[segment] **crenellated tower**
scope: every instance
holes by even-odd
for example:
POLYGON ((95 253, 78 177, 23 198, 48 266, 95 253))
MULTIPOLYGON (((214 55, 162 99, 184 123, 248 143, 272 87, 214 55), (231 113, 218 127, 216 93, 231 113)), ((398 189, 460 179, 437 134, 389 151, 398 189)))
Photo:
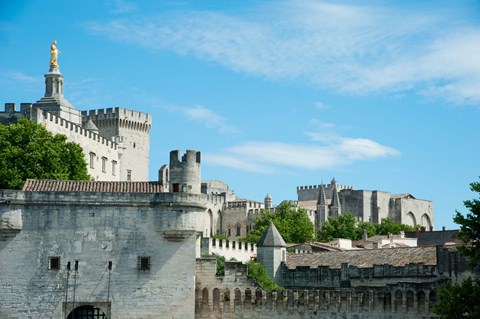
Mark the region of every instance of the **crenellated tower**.
POLYGON ((112 108, 84 111, 81 112, 83 126, 90 122, 94 124, 98 130, 98 134, 118 143, 119 147, 119 155, 120 165, 119 170, 120 176, 120 180, 127 181, 144 181, 148 180, 149 154, 149 134, 152 124, 152 119, 150 114, 117 107, 112 108))
POLYGON ((179 155, 179 150, 170 151, 170 157, 169 188, 170 192, 180 192, 197 194, 201 194, 201 182, 200 173, 201 153, 193 150, 187 150, 180 160, 179 155))

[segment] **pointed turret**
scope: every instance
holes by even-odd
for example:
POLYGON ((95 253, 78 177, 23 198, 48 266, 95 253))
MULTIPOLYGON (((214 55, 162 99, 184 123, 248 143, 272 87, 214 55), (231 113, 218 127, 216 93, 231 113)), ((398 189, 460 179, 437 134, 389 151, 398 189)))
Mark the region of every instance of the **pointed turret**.
POLYGON ((324 184, 322 182, 319 188, 319 196, 317 202, 317 206, 316 225, 316 229, 320 229, 323 224, 325 223, 328 218, 328 207, 326 193, 324 184))
POLYGON ((332 197, 330 207, 330 216, 337 218, 342 213, 341 210, 341 206, 339 197, 335 178, 333 178, 331 184, 333 189, 332 192, 332 197))
POLYGON ((271 223, 267 230, 263 234, 261 238, 257 244, 257 260, 265 266, 267 271, 267 274, 279 284, 281 280, 281 263, 286 261, 286 244, 284 240, 273 223, 271 223))
POLYGON ((98 134, 98 130, 99 131, 97 126, 95 125, 91 119, 90 117, 87 122, 84 126, 83 128, 89 131, 90 131, 94 132, 98 134))

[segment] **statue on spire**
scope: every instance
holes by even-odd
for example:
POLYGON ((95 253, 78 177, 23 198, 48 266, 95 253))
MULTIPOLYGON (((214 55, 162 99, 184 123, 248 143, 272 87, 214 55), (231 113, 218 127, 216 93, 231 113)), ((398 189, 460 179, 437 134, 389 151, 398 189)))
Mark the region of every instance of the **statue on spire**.
POLYGON ((57 46, 57 42, 58 41, 54 40, 51 45, 50 50, 51 55, 50 62, 50 72, 59 70, 59 67, 57 63, 58 55, 58 53, 62 53, 58 50, 57 46))

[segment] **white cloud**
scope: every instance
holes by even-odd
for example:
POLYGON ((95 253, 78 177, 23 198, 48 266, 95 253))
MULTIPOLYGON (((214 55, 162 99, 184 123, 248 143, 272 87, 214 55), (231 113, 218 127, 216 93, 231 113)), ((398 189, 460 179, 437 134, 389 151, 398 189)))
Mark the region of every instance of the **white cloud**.
POLYGON ((303 169, 310 170, 317 170, 337 168, 362 160, 370 160, 399 155, 400 153, 393 148, 382 145, 372 140, 360 138, 347 138, 332 134, 327 138, 323 138, 318 134, 310 132, 312 142, 305 144, 291 144, 275 142, 247 142, 228 148, 221 153, 213 154, 204 154, 205 164, 225 166, 242 170, 260 173, 276 173, 283 171, 287 168, 297 170, 303 169))
POLYGON ((414 90, 420 93, 438 96, 462 103, 480 103, 480 92, 474 88, 480 86, 480 25, 468 16, 467 10, 445 10, 436 7, 403 9, 390 7, 368 6, 311 1, 273 2, 258 8, 247 16, 233 16, 222 13, 205 11, 172 13, 159 16, 90 23, 89 29, 117 40, 143 46, 155 50, 172 50, 178 53, 216 62, 236 71, 274 80, 303 81, 311 85, 362 94, 369 93, 386 92, 390 94, 407 90, 414 90))
POLYGON ((321 101, 316 101, 315 104, 314 103, 316 109, 321 110, 329 108, 329 106, 324 103, 320 102, 321 101))
POLYGON ((218 129, 222 133, 238 133, 238 130, 234 126, 228 125, 225 118, 217 114, 213 111, 201 106, 197 105, 190 107, 184 107, 178 108, 189 120, 202 123, 208 128, 214 128, 218 129))

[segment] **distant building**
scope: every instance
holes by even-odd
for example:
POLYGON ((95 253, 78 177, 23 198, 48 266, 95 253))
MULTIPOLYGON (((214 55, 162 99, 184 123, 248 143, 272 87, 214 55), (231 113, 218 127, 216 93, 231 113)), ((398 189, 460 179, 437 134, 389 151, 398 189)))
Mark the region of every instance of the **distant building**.
POLYGON ((433 229, 434 221, 433 205, 431 201, 417 199, 410 194, 406 194, 394 195, 384 191, 372 190, 356 190, 351 186, 346 186, 337 184, 336 180, 332 179, 331 183, 327 185, 322 184, 313 186, 305 186, 297 187, 298 203, 299 207, 316 211, 316 228, 320 228, 329 217, 337 217, 346 212, 350 212, 360 221, 371 222, 376 224, 380 223, 382 219, 389 218, 393 221, 413 226, 419 225, 429 229, 433 229))

